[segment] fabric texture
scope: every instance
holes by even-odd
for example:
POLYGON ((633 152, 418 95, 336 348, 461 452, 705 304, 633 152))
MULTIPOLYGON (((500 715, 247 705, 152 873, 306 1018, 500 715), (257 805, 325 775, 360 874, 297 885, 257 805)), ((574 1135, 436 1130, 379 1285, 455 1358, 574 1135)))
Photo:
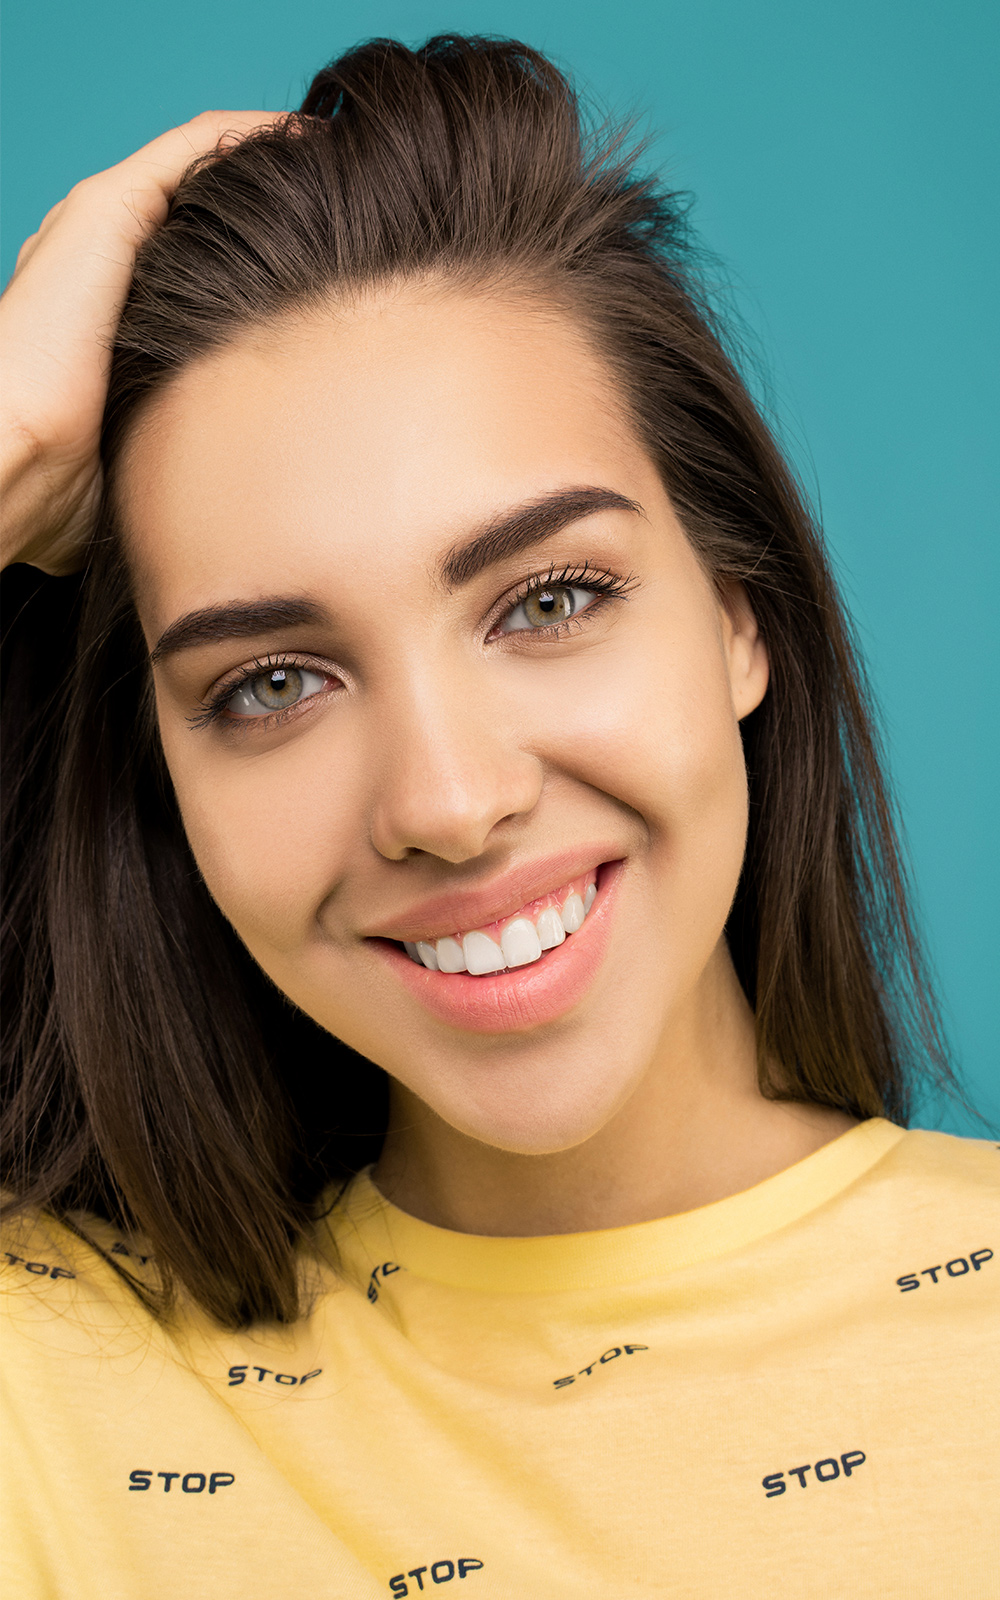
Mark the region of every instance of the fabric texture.
MULTIPOLYGON (((363 1173, 331 1211, 311 1314, 293 1327, 228 1334, 191 1312, 168 1329, 153 1321, 108 1265, 59 1224, 41 1219, 6 1239, 2 1349, 5 1402, 4 1593, 26 1600, 349 1600, 439 1592, 469 1600, 676 1596, 688 1600, 860 1600, 984 1600, 1000 1596, 998 1440, 1000 1436, 1000 1154, 997 1145, 873 1122, 865 1123, 754 1189, 684 1215, 615 1230, 556 1238, 479 1238, 435 1228, 392 1208, 363 1173)), ((105 1231, 104 1245, 139 1273, 155 1270, 136 1243, 105 1231)))

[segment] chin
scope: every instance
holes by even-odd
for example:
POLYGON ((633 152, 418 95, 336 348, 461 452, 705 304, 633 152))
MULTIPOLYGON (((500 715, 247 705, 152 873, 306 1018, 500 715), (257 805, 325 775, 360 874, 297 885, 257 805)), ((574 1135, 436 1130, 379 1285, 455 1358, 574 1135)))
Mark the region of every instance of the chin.
POLYGON ((431 1092, 421 1096, 439 1118, 460 1133, 494 1149, 517 1155, 542 1156, 557 1154, 580 1147, 596 1136, 614 1117, 636 1086, 632 1083, 552 1084, 543 1085, 535 1075, 530 1084, 508 1085, 503 1093, 489 1093, 470 1105, 467 1095, 461 1104, 431 1092))

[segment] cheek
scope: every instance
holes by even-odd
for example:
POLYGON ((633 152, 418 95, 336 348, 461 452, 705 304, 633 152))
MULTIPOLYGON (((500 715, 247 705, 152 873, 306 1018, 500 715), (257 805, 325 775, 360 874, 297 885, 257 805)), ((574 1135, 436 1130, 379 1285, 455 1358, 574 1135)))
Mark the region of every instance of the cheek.
POLYGON ((667 1002, 695 984, 722 936, 741 872, 747 831, 746 767, 722 652, 711 633, 667 648, 654 636, 632 657, 588 668, 581 694, 567 694, 556 711, 562 734, 562 763, 575 779, 627 811, 627 837, 638 832, 638 857, 646 869, 635 874, 630 913, 644 938, 629 942, 628 968, 642 967, 646 985, 662 987, 667 972, 671 978, 662 994, 667 1002))
POLYGON ((560 764, 577 778, 630 810, 643 826, 650 856, 665 869, 657 879, 661 894, 669 896, 672 916, 724 922, 742 866, 748 817, 746 773, 738 720, 734 712, 725 661, 713 633, 670 637, 670 629, 652 630, 631 648, 588 661, 571 691, 553 698, 547 707, 549 731, 559 728, 560 764))
POLYGON ((292 954, 314 933, 317 908, 336 892, 356 851, 358 833, 355 788, 341 748, 337 762, 330 761, 321 739, 307 737, 266 753, 192 757, 188 750, 180 751, 165 736, 164 748, 189 845, 212 897, 254 955, 267 967, 269 954, 292 954))

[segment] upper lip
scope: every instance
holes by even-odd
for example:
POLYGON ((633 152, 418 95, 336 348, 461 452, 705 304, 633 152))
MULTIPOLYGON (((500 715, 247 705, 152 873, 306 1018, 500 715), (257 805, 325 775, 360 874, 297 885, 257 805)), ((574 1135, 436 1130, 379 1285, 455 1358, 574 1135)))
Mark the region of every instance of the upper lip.
POLYGON ((366 931, 364 937, 381 937, 400 941, 431 940, 490 924, 516 912, 522 907, 606 862, 618 858, 620 851, 597 848, 566 850, 529 863, 519 864, 475 887, 449 890, 407 905, 405 909, 366 931))

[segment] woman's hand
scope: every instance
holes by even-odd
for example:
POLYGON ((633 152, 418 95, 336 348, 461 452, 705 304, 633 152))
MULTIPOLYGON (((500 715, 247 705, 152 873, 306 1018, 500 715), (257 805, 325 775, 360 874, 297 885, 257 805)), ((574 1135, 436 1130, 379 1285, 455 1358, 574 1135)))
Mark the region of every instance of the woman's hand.
POLYGON ((238 138, 277 120, 278 113, 254 112, 207 112, 152 141, 126 160, 77 184, 46 216, 39 229, 22 247, 12 279, 0 301, 2 384, 0 391, 0 565, 23 560, 55 575, 76 570, 93 525, 101 490, 99 440, 114 333, 127 296, 138 246, 164 221, 172 195, 188 164, 229 137, 238 138))

